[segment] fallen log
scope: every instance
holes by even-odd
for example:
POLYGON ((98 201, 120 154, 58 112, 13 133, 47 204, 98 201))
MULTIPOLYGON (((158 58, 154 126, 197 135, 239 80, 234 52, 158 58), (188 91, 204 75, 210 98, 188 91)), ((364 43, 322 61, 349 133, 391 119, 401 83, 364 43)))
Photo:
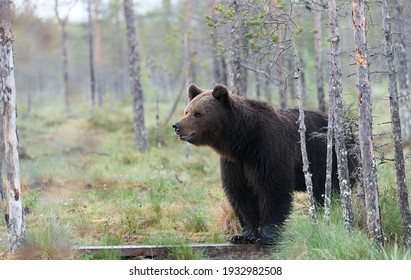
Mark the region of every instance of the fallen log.
POLYGON ((238 255, 240 254, 246 257, 254 255, 262 255, 267 253, 266 249, 267 248, 252 244, 237 245, 233 244, 193 244, 189 245, 131 245, 109 246, 80 246, 73 249, 80 255, 84 255, 88 254, 97 256, 104 251, 113 251, 118 256, 122 258, 138 258, 161 259, 168 259, 172 253, 180 248, 191 248, 192 252, 195 253, 201 252, 206 256, 212 258, 217 258, 221 257, 223 259, 230 255, 238 255))

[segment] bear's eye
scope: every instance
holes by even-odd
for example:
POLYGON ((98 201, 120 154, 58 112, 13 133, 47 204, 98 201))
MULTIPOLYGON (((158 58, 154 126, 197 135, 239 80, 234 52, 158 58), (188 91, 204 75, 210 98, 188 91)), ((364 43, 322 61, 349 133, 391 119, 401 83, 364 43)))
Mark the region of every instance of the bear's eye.
POLYGON ((199 112, 195 112, 194 115, 194 117, 199 118, 197 117, 201 117, 201 114, 199 112))

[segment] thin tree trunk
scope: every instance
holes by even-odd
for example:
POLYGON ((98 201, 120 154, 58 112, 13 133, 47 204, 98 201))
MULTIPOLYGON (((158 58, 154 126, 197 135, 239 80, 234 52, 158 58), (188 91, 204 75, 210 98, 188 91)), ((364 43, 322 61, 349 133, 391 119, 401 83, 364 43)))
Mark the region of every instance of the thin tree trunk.
POLYGON ((398 194, 400 205, 400 211, 402 222, 404 237, 404 241, 406 245, 411 246, 411 216, 408 199, 408 192, 406 183, 405 162, 404 163, 403 147, 401 135, 401 124, 399 112, 398 95, 395 66, 394 65, 394 50, 392 44, 391 17, 390 16, 387 0, 383 0, 382 3, 383 30, 385 39, 385 52, 389 82, 390 104, 390 109, 392 124, 392 134, 394 142, 394 155, 396 171, 397 185, 398 194))
POLYGON ((94 39, 93 41, 95 53, 94 60, 95 58, 95 88, 97 96, 98 102, 98 106, 102 108, 103 102, 103 97, 104 93, 103 92, 102 81, 104 81, 104 77, 102 77, 102 61, 101 38, 101 12, 100 10, 101 0, 94 0, 94 19, 93 21, 94 39))
MULTIPOLYGON (((214 84, 221 84, 222 82, 221 69, 221 62, 218 56, 217 37, 216 39, 217 33, 215 29, 214 28, 212 35, 211 34, 212 44, 212 51, 213 71, 213 76, 214 84)), ((214 0, 210 2, 209 6, 212 17, 212 20, 215 24, 217 21, 215 17, 216 17, 216 12, 214 8, 216 4, 216 0, 214 0)))
POLYGON ((328 0, 329 12, 330 38, 330 63, 329 68, 330 74, 329 80, 330 85, 329 98, 328 126, 327 127, 327 149, 326 172, 325 192, 324 197, 324 220, 328 225, 330 221, 331 197, 332 184, 333 154, 333 138, 334 116, 334 110, 335 106, 334 99, 334 92, 332 91, 334 88, 333 83, 339 80, 336 76, 338 73, 335 68, 336 64, 336 60, 339 54, 339 46, 338 41, 339 41, 337 17, 337 13, 335 5, 335 0, 328 0))
POLYGON ((6 182, 6 198, 8 202, 5 217, 9 242, 8 249, 11 252, 16 252, 22 245, 25 230, 20 183, 20 173, 18 149, 17 127, 16 120, 16 91, 14 75, 14 68, 12 42, 11 19, 10 0, 0 0, 0 69, 1 77, 0 81, 1 97, 4 106, 2 116, 4 136, 6 182))
POLYGON ((261 100, 261 81, 260 74, 257 72, 255 72, 255 84, 256 98, 257 100, 261 100))
MULTIPOLYGON (((1 113, 0 115, 0 203, 4 201, 6 201, 6 196, 4 190, 3 170, 5 157, 4 158, 5 152, 4 136, 3 121, 3 117, 1 113)), ((4 106, 3 102, 0 102, 0 112, 4 112, 4 106)))
POLYGON ((222 84, 227 85, 228 83, 228 73, 226 60, 224 54, 222 54, 221 57, 221 74, 222 84))
POLYGON ((95 69, 95 60, 94 55, 95 57, 94 46, 94 38, 92 14, 91 4, 91 0, 88 0, 87 6, 88 18, 88 36, 89 58, 90 75, 91 97, 91 103, 93 107, 96 105, 96 88, 95 69))
MULTIPOLYGON (((188 40, 188 36, 186 32, 184 35, 184 78, 184 79, 185 88, 187 89, 189 85, 189 76, 190 68, 189 55, 188 40)), ((190 156, 190 151, 191 147, 189 143, 186 143, 186 159, 188 160, 190 156)))
POLYGON ((348 230, 352 230, 354 226, 354 216, 352 206, 350 182, 350 177, 347 157, 348 153, 345 143, 343 103, 342 86, 342 78, 340 52, 340 44, 337 15, 336 2, 335 0, 328 0, 329 14, 330 36, 330 76, 329 80, 330 86, 329 103, 333 110, 330 109, 329 118, 332 118, 334 122, 333 126, 334 130, 335 147, 337 158, 337 165, 342 204, 345 225, 348 230))
POLYGON ((407 51, 405 33, 406 33, 405 26, 405 19, 403 13, 404 5, 402 0, 395 0, 396 18, 397 25, 398 31, 398 41, 397 43, 398 47, 399 69, 398 74, 401 104, 403 125, 403 131, 404 137, 408 138, 411 137, 411 103, 409 91, 409 81, 407 59, 407 51))
POLYGON ((322 0, 316 0, 318 5, 317 4, 318 10, 314 12, 314 23, 315 29, 314 42, 315 56, 316 60, 315 62, 316 76, 317 94, 319 106, 319 111, 324 112, 326 111, 326 108, 324 92, 323 78, 322 53, 322 33, 321 16, 322 10, 320 9, 322 0))
POLYGON ((237 0, 231 0, 230 3, 231 8, 235 11, 235 19, 232 26, 230 31, 231 41, 231 68, 230 77, 231 89, 233 93, 238 95, 242 95, 241 91, 242 87, 241 82, 241 60, 239 47, 241 42, 240 34, 240 30, 241 22, 238 18, 239 10, 239 5, 237 0))
POLYGON ((307 154, 306 141, 306 128, 304 119, 305 119, 304 113, 302 93, 302 81, 301 77, 298 52, 295 40, 293 37, 294 59, 294 77, 297 82, 298 103, 299 111, 299 126, 300 138, 301 150, 303 165, 303 171, 306 185, 308 200, 309 208, 309 212, 312 222, 315 223, 317 222, 317 218, 316 214, 314 197, 313 192, 312 175, 309 170, 309 163, 307 154))
POLYGON ((135 23, 136 23, 132 0, 124 0, 124 8, 126 24, 129 59, 129 67, 130 83, 133 100, 134 130, 139 151, 147 151, 149 148, 148 136, 145 128, 143 92, 140 78, 141 80, 140 60, 138 46, 137 36, 135 23))
POLYGON ((66 114, 70 111, 70 90, 69 77, 68 65, 67 42, 67 32, 66 27, 70 11, 73 6, 69 8, 65 17, 61 17, 59 13, 59 1, 55 0, 55 14, 60 26, 61 30, 61 37, 62 59, 62 71, 63 75, 64 93, 64 104, 66 114))
POLYGON ((363 176, 365 196, 365 203, 367 215, 367 227, 369 236, 375 239, 382 246, 384 242, 380 212, 376 162, 374 158, 372 128, 372 113, 371 92, 369 75, 367 47, 366 26, 366 20, 364 10, 364 0, 352 0, 352 14, 354 30, 355 52, 355 57, 357 66, 358 84, 358 91, 359 131, 359 138, 362 162, 363 176))

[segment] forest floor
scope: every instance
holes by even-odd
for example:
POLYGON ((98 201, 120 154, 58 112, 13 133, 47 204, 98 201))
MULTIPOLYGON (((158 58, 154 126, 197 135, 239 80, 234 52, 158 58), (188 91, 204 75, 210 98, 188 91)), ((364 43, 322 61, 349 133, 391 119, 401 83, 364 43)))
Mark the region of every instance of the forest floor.
MULTIPOLYGON (((72 246, 143 245, 173 245, 181 248, 172 252, 170 259, 203 259, 208 257, 194 252, 185 245, 202 243, 213 244, 227 243, 231 235, 240 233, 240 226, 221 188, 218 156, 208 149, 189 146, 177 139, 168 125, 161 125, 162 146, 158 148, 154 140, 157 134, 155 123, 154 106, 147 108, 147 125, 152 147, 148 153, 138 153, 134 139, 130 108, 124 107, 97 109, 93 112, 79 110, 68 115, 61 114, 59 108, 49 107, 30 115, 19 115, 19 125, 21 178, 26 227, 26 245, 24 250, 16 255, 9 255, 4 247, 0 252, 0 259, 119 259, 115 253, 105 252, 99 256, 75 256, 72 246)), ((269 253, 250 255, 232 254, 216 257, 220 259, 410 259, 411 253, 400 245, 401 221, 396 201, 395 180, 392 165, 379 166, 379 181, 381 189, 383 221, 388 246, 383 251, 366 236, 366 220, 361 199, 354 198, 356 230, 350 233, 346 232, 339 202, 334 202, 331 225, 320 224, 314 227, 310 222, 305 194, 295 193, 293 211, 285 227, 281 242, 269 253)), ((6 244, 4 221, 0 226, 0 246, 6 244)), ((161 106, 165 119, 169 104, 161 106)))

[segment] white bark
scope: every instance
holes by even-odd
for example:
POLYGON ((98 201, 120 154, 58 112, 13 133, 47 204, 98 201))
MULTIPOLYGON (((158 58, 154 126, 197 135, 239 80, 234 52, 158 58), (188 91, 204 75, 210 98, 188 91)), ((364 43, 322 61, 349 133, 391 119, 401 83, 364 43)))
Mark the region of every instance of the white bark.
POLYGON ((317 218, 316 214, 315 203, 313 192, 312 175, 309 170, 309 163, 307 154, 306 141, 306 128, 304 120, 305 116, 304 115, 303 101, 302 92, 302 85, 299 61, 299 57, 297 47, 295 41, 293 37, 294 61, 294 77, 297 81, 298 102, 299 112, 299 126, 300 138, 301 150, 303 165, 303 171, 306 185, 310 216, 313 223, 317 223, 317 218))
POLYGON ((15 252, 21 247, 25 229, 24 224, 20 183, 20 173, 18 149, 18 142, 16 128, 16 91, 14 75, 14 69, 11 24, 10 17, 11 13, 10 8, 10 4, 8 0, 0 0, 0 71, 1 75, 0 86, 0 93, 2 102, 4 102, 3 121, 3 125, 5 149, 5 163, 6 177, 5 184, 7 204, 7 209, 5 218, 6 222, 10 252, 15 252))

